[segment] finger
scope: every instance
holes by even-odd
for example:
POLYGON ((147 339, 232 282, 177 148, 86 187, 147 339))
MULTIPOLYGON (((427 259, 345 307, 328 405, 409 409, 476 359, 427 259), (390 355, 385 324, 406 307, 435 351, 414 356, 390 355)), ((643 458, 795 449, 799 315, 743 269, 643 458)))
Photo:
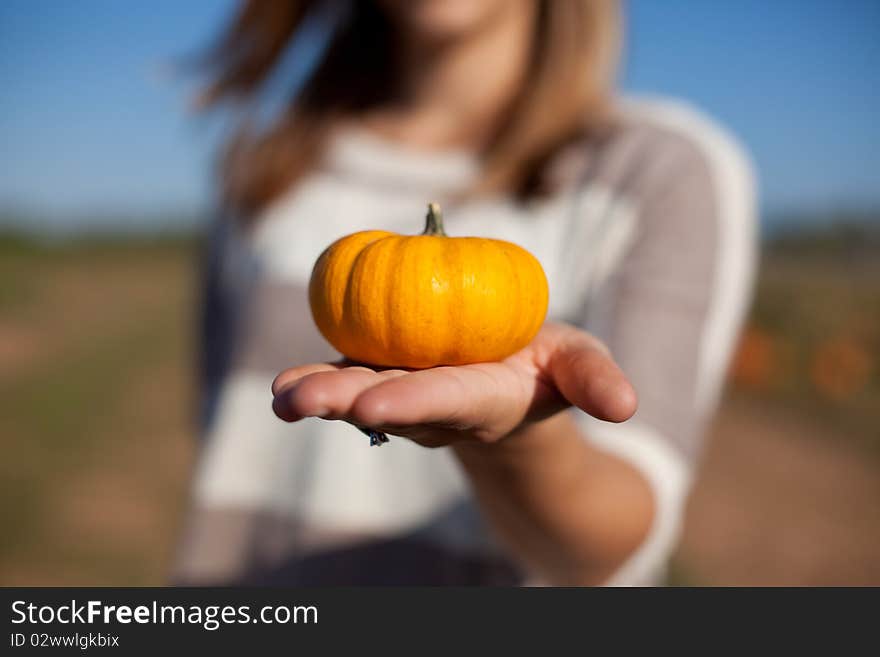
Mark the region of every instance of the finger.
POLYGON ((380 382, 396 376, 402 376, 405 372, 397 370, 390 370, 379 372, 363 367, 351 367, 333 371, 322 371, 310 374, 299 379, 296 383, 283 389, 273 400, 273 409, 278 417, 287 421, 295 421, 305 417, 321 417, 327 419, 348 419, 349 412, 354 401, 363 391, 380 382))
POLYGON ((622 422, 630 418, 636 411, 637 399, 635 391, 622 371, 613 360, 606 347, 590 336, 581 333, 562 345, 550 359, 550 372, 556 386, 569 402, 599 419, 614 422, 622 422))
POLYGON ((289 387, 298 380, 306 376, 317 372, 332 371, 340 369, 343 366, 339 363, 313 363, 284 370, 275 377, 271 387, 272 393, 275 397, 283 390, 289 387))
POLYGON ((273 410, 278 417, 287 421, 295 421, 305 417, 323 417, 330 419, 347 411, 358 394, 381 380, 374 371, 361 367, 319 371, 306 374, 280 390, 273 400, 273 410))
POLYGON ((527 404, 523 404, 513 395, 499 395, 499 391, 516 390, 517 383, 508 368, 499 364, 493 365, 437 368, 415 372, 383 382, 365 389, 353 403, 350 413, 350 421, 370 427, 410 427, 424 425, 438 425, 463 429, 493 427, 496 431, 508 424, 514 426, 522 420, 527 404))

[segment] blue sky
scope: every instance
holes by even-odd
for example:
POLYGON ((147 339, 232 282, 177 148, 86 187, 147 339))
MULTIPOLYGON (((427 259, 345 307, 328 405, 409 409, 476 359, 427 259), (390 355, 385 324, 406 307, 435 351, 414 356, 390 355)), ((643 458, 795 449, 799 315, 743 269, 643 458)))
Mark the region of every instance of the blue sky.
MULTIPOLYGON (((113 0, 54 1, 50 0, 4 0, 0 5, 0 207, 19 207, 54 216, 57 223, 120 211, 139 214, 203 208, 210 199, 210 158, 218 131, 185 113, 186 86, 162 74, 163 62, 205 43, 235 4, 230 0, 120 2, 113 0)), ((770 212, 880 207, 880 3, 876 0, 776 0, 772 1, 632 0, 626 3, 629 31, 623 86, 633 92, 672 95, 688 99, 725 123, 750 149, 761 179, 763 207, 770 212)))

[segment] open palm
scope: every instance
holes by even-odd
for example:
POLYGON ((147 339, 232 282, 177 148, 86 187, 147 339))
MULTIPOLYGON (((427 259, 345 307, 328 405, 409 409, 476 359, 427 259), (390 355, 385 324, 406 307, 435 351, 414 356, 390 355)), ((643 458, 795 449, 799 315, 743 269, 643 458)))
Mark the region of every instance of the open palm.
POLYGON ((441 446, 464 440, 496 442, 525 425, 550 416, 572 404, 600 419, 617 422, 626 420, 634 413, 636 405, 635 393, 605 347, 591 335, 565 324, 547 323, 528 347, 500 362, 412 371, 397 369, 376 370, 346 362, 312 364, 288 369, 278 375, 273 384, 273 409, 279 418, 291 422, 310 417, 338 420, 409 438, 425 446, 441 446))

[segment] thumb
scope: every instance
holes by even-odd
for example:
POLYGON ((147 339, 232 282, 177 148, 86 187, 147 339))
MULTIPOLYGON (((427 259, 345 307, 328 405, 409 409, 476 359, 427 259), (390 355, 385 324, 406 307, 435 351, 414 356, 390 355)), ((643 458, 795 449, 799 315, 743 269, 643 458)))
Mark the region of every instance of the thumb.
POLYGON ((622 371, 613 360, 607 348, 600 342, 588 334, 573 329, 571 336, 562 342, 550 359, 550 373, 559 392, 572 404, 598 419, 613 422, 622 422, 630 418, 636 411, 637 399, 635 391, 622 371))

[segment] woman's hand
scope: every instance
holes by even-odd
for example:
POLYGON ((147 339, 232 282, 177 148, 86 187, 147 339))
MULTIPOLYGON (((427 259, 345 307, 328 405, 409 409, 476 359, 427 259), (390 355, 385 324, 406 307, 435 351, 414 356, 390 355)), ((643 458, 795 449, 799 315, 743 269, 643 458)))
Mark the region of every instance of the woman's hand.
POLYGON ((589 445, 572 418, 557 412, 573 404, 599 419, 622 422, 635 413, 636 399, 632 387, 598 339, 564 324, 546 324, 530 345, 502 362, 414 371, 392 370, 379 371, 343 364, 318 364, 292 368, 278 375, 273 385, 275 414, 290 422, 311 416, 339 420, 409 438, 425 446, 451 445, 466 473, 481 508, 498 535, 520 562, 542 581, 555 584, 596 584, 604 581, 643 540, 653 520, 653 496, 644 478, 630 465, 589 445))
POLYGON ((273 409, 279 418, 291 422, 310 417, 349 421, 353 424, 409 438, 425 446, 436 447, 463 441, 494 443, 554 414, 572 404, 600 419, 616 422, 627 420, 636 410, 636 397, 634 391, 603 345, 589 334, 564 324, 547 323, 529 346, 501 362, 411 371, 393 369, 377 371, 344 363, 306 365, 289 369, 278 375, 273 384, 273 409))

